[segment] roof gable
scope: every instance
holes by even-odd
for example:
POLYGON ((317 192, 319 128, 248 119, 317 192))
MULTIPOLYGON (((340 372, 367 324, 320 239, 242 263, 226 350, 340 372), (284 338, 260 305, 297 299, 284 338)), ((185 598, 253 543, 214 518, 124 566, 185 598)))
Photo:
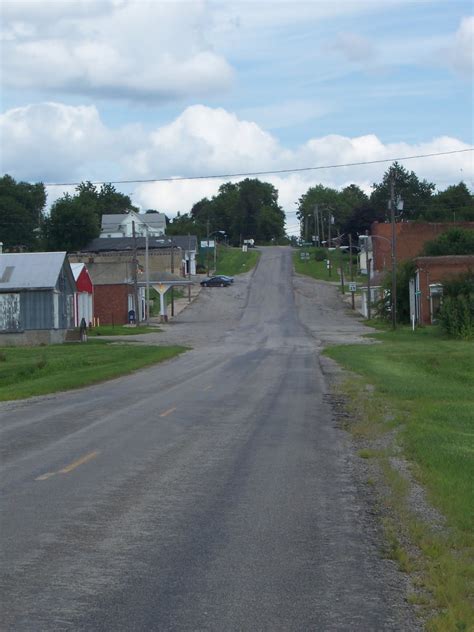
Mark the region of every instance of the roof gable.
POLYGON ((0 291, 4 290, 31 289, 51 289, 55 287, 66 257, 66 252, 49 252, 45 253, 6 253, 0 255, 0 291))

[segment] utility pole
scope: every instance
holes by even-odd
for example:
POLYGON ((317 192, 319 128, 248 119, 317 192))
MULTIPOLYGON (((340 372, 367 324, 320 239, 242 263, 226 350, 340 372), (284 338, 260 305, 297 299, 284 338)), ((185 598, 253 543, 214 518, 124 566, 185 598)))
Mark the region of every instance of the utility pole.
POLYGON ((392 274, 391 302, 392 320, 392 328, 396 330, 397 322, 397 315, 396 311, 397 303, 397 273, 396 264, 397 266, 396 257, 396 235, 395 212, 395 204, 394 177, 392 173, 390 181, 390 207, 391 229, 391 252, 392 274))
POLYGON ((367 258, 368 279, 367 286, 367 310, 368 320, 372 319, 371 318, 371 264, 372 260, 368 257, 367 258))
MULTIPOLYGON (((353 270, 352 249, 352 235, 353 234, 349 233, 349 254, 350 278, 352 283, 354 280, 353 270)), ((352 310, 355 310, 355 293, 351 291, 351 304, 352 310)))
POLYGON ((314 215, 315 246, 319 246, 320 241, 319 230, 318 209, 318 205, 316 204, 313 211, 314 215))
MULTIPOLYGON (((189 232, 188 234, 188 279, 190 282, 191 278, 191 236, 189 232)), ((188 302, 191 302, 191 284, 189 284, 188 287, 188 302)))
POLYGON ((206 255, 207 273, 208 278, 209 276, 209 232, 210 228, 209 223, 209 219, 207 219, 206 227, 207 229, 207 242, 206 255))
MULTIPOLYGON (((174 243, 172 239, 171 242, 171 273, 174 274, 174 243)), ((170 289, 171 295, 171 316, 174 317, 174 286, 172 285, 170 289)))
POLYGON ((132 220, 132 227, 133 249, 132 272, 134 288, 135 315, 136 324, 139 325, 140 321, 139 297, 138 292, 138 267, 137 246, 135 226, 135 222, 132 220))
POLYGON ((149 295, 150 291, 149 272, 149 250, 148 231, 147 227, 145 238, 145 264, 146 286, 146 324, 149 325, 149 310, 150 300, 149 295))
POLYGON ((329 262, 328 275, 330 278, 332 274, 331 253, 330 255, 331 251, 330 252, 331 246, 331 209, 328 209, 328 258, 329 262))

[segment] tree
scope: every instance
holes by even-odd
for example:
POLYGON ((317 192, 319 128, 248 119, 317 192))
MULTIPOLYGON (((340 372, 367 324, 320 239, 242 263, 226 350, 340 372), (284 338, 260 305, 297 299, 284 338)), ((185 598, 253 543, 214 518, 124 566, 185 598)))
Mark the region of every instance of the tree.
POLYGON ((425 219, 432 221, 437 221, 452 222, 464 220, 465 221, 474 221, 474 196, 472 195, 464 182, 458 184, 449 186, 443 191, 441 191, 434 195, 429 209, 425 212, 425 219))
POLYGON ((139 209, 133 205, 129 196, 118 192, 112 184, 102 184, 99 190, 93 183, 87 181, 79 184, 76 188, 76 196, 80 199, 82 204, 94 210, 98 218, 99 223, 101 225, 102 215, 107 214, 124 214, 131 210, 138 212, 139 209))
POLYGON ((319 217, 319 222, 322 227, 323 235, 319 235, 320 239, 327 238, 328 232, 328 223, 332 217, 332 234, 336 235, 345 232, 344 226, 356 208, 367 205, 368 201, 367 195, 355 184, 348 185, 341 191, 319 184, 311 188, 300 197, 297 217, 302 223, 304 233, 306 233, 306 226, 308 226, 309 235, 316 235, 320 232, 315 225, 315 210, 317 206, 319 217))
POLYGON ((420 180, 413 171, 409 172, 401 165, 397 162, 394 162, 384 175, 381 183, 374 183, 372 193, 370 197, 370 203, 379 210, 385 211, 388 220, 390 214, 389 207, 389 202, 391 198, 391 183, 393 179, 395 200, 402 198, 404 206, 403 211, 397 214, 406 219, 414 219, 423 218, 425 213, 430 207, 430 206, 435 185, 425 180, 420 180))
POLYGON ((273 238, 278 239, 284 236, 284 227, 285 215, 278 203, 278 192, 271 184, 262 182, 257 179, 246 179, 238 183, 226 183, 221 186, 217 195, 210 199, 204 198, 195 204, 191 210, 190 214, 195 223, 196 232, 204 237, 207 233, 207 227, 209 223, 209 232, 224 231, 228 237, 230 243, 239 244, 242 239, 253 238, 257 241, 266 241, 273 238))
POLYGON ((33 184, 22 182, 17 182, 10 175, 5 175, 0 180, 0 239, 3 243, 5 249, 20 247, 35 251, 39 246, 39 230, 44 218, 44 210, 46 203, 46 193, 43 183, 33 184))
POLYGON ((466 255, 474 255, 474 230, 458 228, 454 227, 443 233, 436 239, 425 244, 423 250, 423 256, 466 255))
POLYGON ((133 205, 129 196, 121 193, 116 190, 114 186, 110 184, 103 184, 97 194, 97 211, 101 219, 103 214, 124 214, 131 210, 137 212, 139 211, 138 207, 133 205))
POLYGON ((45 221, 43 233, 48 250, 53 251, 57 250, 70 252, 79 250, 87 244, 90 240, 99 236, 100 230, 98 215, 96 211, 84 196, 78 195, 73 197, 66 193, 62 198, 58 199, 52 206, 49 218, 45 221))
MULTIPOLYGON (((370 228, 374 221, 383 221, 385 217, 385 212, 376 208, 369 203, 363 205, 354 209, 342 226, 342 232, 347 236, 352 234, 353 241, 356 242, 359 235, 365 234, 370 228)), ((347 243, 347 238, 345 240, 347 243)))
POLYGON ((205 229, 202 225, 198 224, 190 214, 182 214, 178 213, 176 217, 167 225, 166 231, 167 235, 185 235, 189 234, 196 235, 201 240, 205 234, 205 229))

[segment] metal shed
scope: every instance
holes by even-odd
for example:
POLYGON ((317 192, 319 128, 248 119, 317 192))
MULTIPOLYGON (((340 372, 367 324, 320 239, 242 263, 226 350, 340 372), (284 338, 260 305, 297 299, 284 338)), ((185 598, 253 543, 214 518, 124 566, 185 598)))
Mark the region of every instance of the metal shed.
POLYGON ((74 327, 73 298, 76 287, 73 275, 65 252, 58 252, 42 253, 6 253, 0 255, 0 345, 34 344, 64 342, 67 330, 74 327))

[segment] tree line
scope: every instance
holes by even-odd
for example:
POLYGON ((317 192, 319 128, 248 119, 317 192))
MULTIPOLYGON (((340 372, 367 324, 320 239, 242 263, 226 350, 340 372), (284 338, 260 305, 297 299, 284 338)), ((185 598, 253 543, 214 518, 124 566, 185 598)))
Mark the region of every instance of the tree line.
POLYGON ((393 195, 395 202, 403 201, 403 208, 396 210, 396 221, 456 222, 461 221, 474 221, 474 197, 464 182, 449 186, 445 190, 436 192, 435 184, 420 178, 396 162, 384 173, 381 182, 372 184, 372 193, 368 196, 361 188, 354 184, 347 186, 340 191, 320 184, 310 188, 299 198, 297 216, 300 221, 302 238, 309 242, 313 237, 319 237, 319 242, 328 241, 329 231, 332 237, 341 236, 345 243, 349 234, 354 238, 366 232, 374 221, 388 221, 390 217, 389 202, 391 198, 393 181, 393 195))
MULTIPOLYGON (((433 183, 421 179, 395 162, 385 173, 380 183, 373 183, 371 195, 367 195, 358 185, 352 184, 339 190, 318 184, 309 188, 298 200, 297 216, 301 227, 301 237, 309 242, 314 235, 321 242, 328 240, 329 234, 345 239, 350 234, 355 238, 369 229, 373 221, 385 221, 389 216, 388 205, 393 181, 395 199, 403 199, 403 210, 397 210, 397 220, 411 220, 444 222, 461 221, 474 221, 474 197, 463 181, 437 192, 433 183)), ((130 210, 138 211, 129 196, 118 192, 111 183, 98 187, 88 181, 77 186, 73 195, 65 194, 51 205, 50 212, 46 213, 47 195, 43 183, 16 182, 9 174, 0 178, 0 239, 6 249, 77 251, 100 234, 102 215, 126 213, 130 210)), ((196 202, 189 211, 178 213, 174 219, 167 221, 167 234, 193 234, 204 240, 208 234, 225 234, 228 244, 239 245, 245 239, 253 238, 258 243, 282 243, 289 240, 285 233, 285 214, 278 200, 278 191, 272 184, 248 178, 236 183, 227 182, 221 185, 216 195, 196 202)))

